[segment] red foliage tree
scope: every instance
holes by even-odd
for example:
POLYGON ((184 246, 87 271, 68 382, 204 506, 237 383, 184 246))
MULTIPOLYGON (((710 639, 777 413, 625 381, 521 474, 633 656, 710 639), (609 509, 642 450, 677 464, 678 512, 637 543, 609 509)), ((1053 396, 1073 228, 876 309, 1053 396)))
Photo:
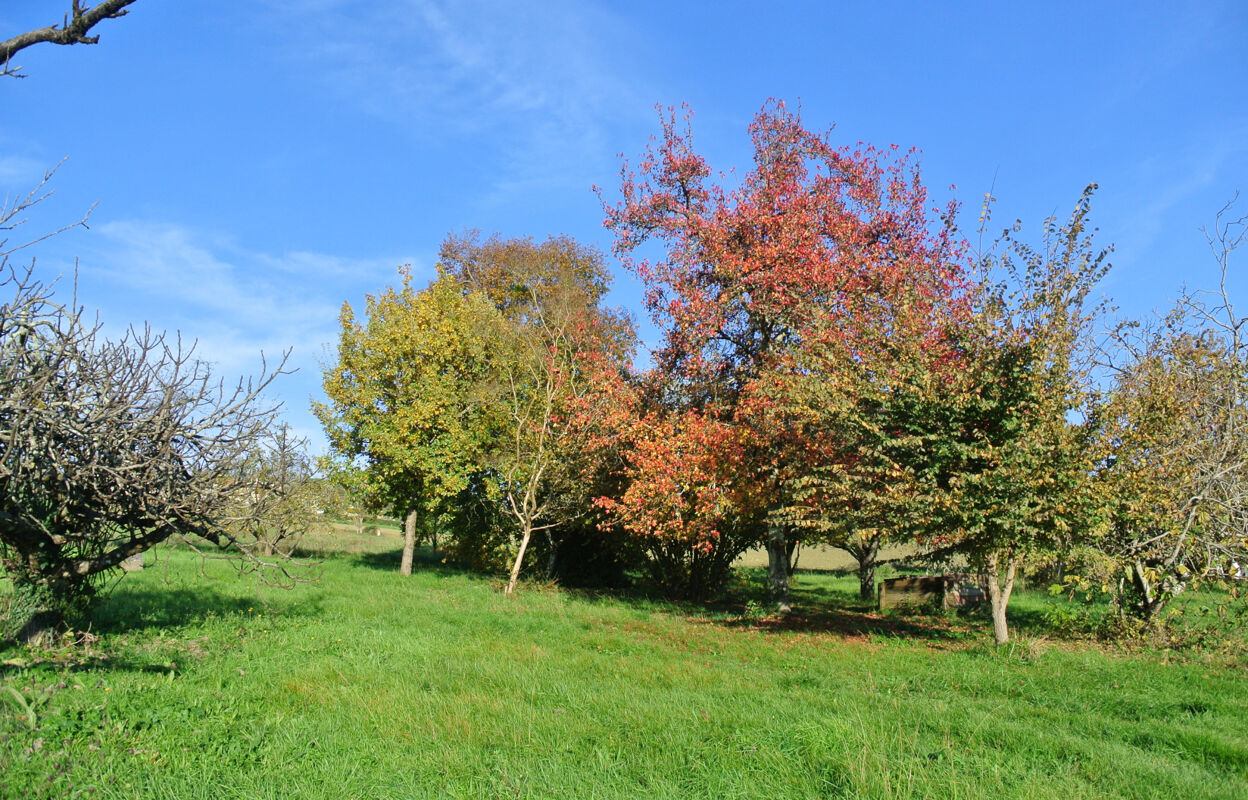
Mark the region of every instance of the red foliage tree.
POLYGON ((659 411, 637 421, 625 434, 630 445, 625 472, 628 481, 620 499, 600 498, 598 502, 613 520, 635 536, 646 553, 653 579, 673 597, 698 600, 722 585, 737 554, 752 542, 748 535, 760 509, 759 485, 745 471, 747 448, 743 429, 694 411, 667 413, 659 411))
MULTIPOLYGON (((656 356, 656 370, 670 389, 663 394, 677 409, 696 409, 742 452, 737 478, 756 484, 750 493, 769 514, 737 516, 756 520, 753 541, 762 540, 765 526, 773 565, 773 589, 784 608, 788 573, 779 567, 788 537, 776 513, 784 504, 788 478, 818 452, 820 443, 811 439, 804 414, 787 402, 783 378, 809 360, 797 357, 805 348, 832 346, 857 368, 881 350, 879 343, 894 335, 938 338, 937 327, 915 323, 960 293, 964 260, 952 226, 953 204, 933 221, 913 153, 867 146, 833 147, 827 134, 811 133, 782 102, 771 102, 758 113, 750 127, 755 166, 731 189, 713 181, 707 161, 693 150, 688 114, 680 124, 673 109, 664 116, 661 139, 653 142, 635 168, 625 163, 621 172, 621 201, 606 208, 606 226, 616 234, 615 253, 647 284, 646 304, 666 337, 656 356), (635 255, 648 240, 662 245, 665 254, 654 260, 635 255)), ((650 492, 625 493, 621 504, 655 502, 650 492)), ((729 446, 707 442, 712 450, 729 446)))

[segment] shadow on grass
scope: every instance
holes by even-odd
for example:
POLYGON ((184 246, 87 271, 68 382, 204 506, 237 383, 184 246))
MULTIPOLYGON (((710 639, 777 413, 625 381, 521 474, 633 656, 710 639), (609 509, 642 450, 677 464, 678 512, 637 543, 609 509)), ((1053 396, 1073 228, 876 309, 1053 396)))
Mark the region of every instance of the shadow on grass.
POLYGON ((230 627, 238 626, 238 637, 246 637, 257 624, 257 611, 263 609, 266 614, 303 617, 319 615, 323 609, 318 597, 305 594, 296 603, 283 604, 280 590, 273 588, 266 596, 268 606, 256 596, 244 597, 223 593, 210 586, 184 587, 144 587, 122 586, 105 596, 92 610, 88 619, 75 621, 73 629, 47 646, 29 648, 12 641, 0 643, 5 660, 0 663, 0 679, 33 669, 54 672, 121 671, 169 675, 179 670, 177 662, 205 655, 201 645, 211 637, 203 625, 214 620, 227 621, 230 627), (129 634, 136 634, 137 652, 124 640, 119 645, 101 636, 120 638, 129 634), (143 653, 136 658, 124 653, 143 653))
MULTIPOLYGON (((799 578, 792 590, 793 611, 783 616, 767 613, 775 606, 769 598, 765 569, 737 569, 725 592, 717 599, 706 602, 682 601, 665 597, 650 584, 640 580, 628 588, 613 590, 563 589, 586 602, 620 603, 653 612, 677 615, 724 628, 775 633, 819 633, 848 639, 875 636, 946 642, 965 639, 979 634, 974 626, 966 624, 960 614, 921 609, 879 613, 873 600, 859 599, 856 573, 846 573, 853 579, 842 588, 799 578)), ((821 570, 817 574, 825 579, 843 578, 846 572, 821 570)))
MULTIPOLYGON (((413 555, 412 571, 423 571, 454 575, 462 575, 483 578, 489 577, 458 563, 447 560, 444 552, 425 545, 416 549, 413 555)), ((351 562, 357 565, 386 572, 398 572, 401 564, 402 547, 391 550, 350 555, 351 562)))
MULTIPOLYGON (((751 612, 774 607, 769 598, 765 569, 739 570, 730 588, 729 603, 735 602, 739 614, 747 619, 735 621, 742 626, 783 630, 823 631, 851 636, 867 633, 931 640, 991 638, 991 611, 987 601, 961 608, 943 610, 936 605, 879 611, 874 597, 866 599, 860 597, 857 573, 853 570, 802 569, 794 573, 792 587, 794 613, 789 618, 775 617, 750 620, 751 612)), ((1018 590, 1007 613, 1011 634, 1029 637, 1083 638, 1104 626, 1098 622, 1105 610, 1055 597, 1038 587, 1018 590)), ((926 574, 925 570, 894 569, 891 574, 926 574)))
POLYGON ((951 641, 966 638, 966 631, 950 624, 948 620, 938 616, 906 616, 857 612, 846 609, 812 608, 798 608, 790 613, 759 618, 742 617, 720 619, 719 623, 727 627, 778 633, 819 633, 850 639, 878 636, 928 641, 951 641))
POLYGON ((881 612, 877 608, 875 599, 860 598, 857 574, 854 570, 801 569, 793 575, 791 586, 792 611, 783 615, 771 612, 776 606, 770 597, 766 569, 737 569, 721 600, 702 606, 700 614, 707 622, 729 628, 778 633, 814 633, 852 639, 876 636, 927 641, 955 641, 976 635, 978 623, 972 623, 960 612, 943 612, 936 608, 899 609, 881 612))
MULTIPOLYGON (((104 672, 102 671, 144 673, 165 676, 178 673, 177 662, 161 663, 142 662, 128 658, 120 658, 105 652, 64 648, 58 651, 50 651, 30 658, 12 659, 0 664, 0 680, 15 677, 27 678, 44 673, 48 675, 61 675, 67 673, 104 672)), ((63 683, 57 688, 65 688, 63 683)))
MULTIPOLYGON (((264 603, 256 597, 242 597, 220 593, 209 585, 190 588, 129 588, 119 589, 110 595, 94 609, 91 619, 92 631, 113 634, 156 629, 188 627, 216 617, 247 614, 264 603)), ((301 616, 315 615, 321 610, 320 603, 314 598, 302 597, 297 606, 282 606, 279 590, 273 591, 280 596, 267 598, 271 612, 301 616)))
MULTIPOLYGON (((799 569, 792 578, 793 611, 785 616, 766 613, 774 606, 769 596, 766 568, 737 568, 720 598, 709 602, 684 601, 667 597, 641 574, 630 574, 627 585, 608 588, 562 587, 561 591, 589 603, 620 603, 651 612, 685 616, 727 628, 782 633, 819 633, 846 638, 885 637, 933 642, 950 642, 990 636, 991 621, 987 605, 947 611, 928 607, 878 611, 875 599, 860 599, 856 570, 799 569)), ((448 576, 465 576, 481 580, 498 580, 498 576, 487 575, 456 563, 443 561, 444 553, 426 545, 415 550, 413 570, 448 576)), ((1013 607, 1010 613, 1011 630, 1028 635, 1062 635, 1043 610, 1013 607)), ((381 571, 397 573, 401 559, 401 546, 385 551, 344 555, 354 564, 381 571)))
MULTIPOLYGON (((0 664, 0 677, 22 673, 31 669, 64 672, 120 671, 149 673, 170 676, 179 670, 178 663, 187 658, 195 659, 205 655, 200 644, 210 638, 198 627, 214 619, 226 619, 239 626, 238 634, 241 638, 255 625, 253 611, 262 604, 257 598, 223 594, 208 586, 191 588, 164 587, 154 588, 119 588, 103 600, 92 612, 87 633, 79 632, 50 647, 32 651, 12 646, 18 657, 0 664), (121 655, 133 652, 123 641, 121 647, 99 642, 99 635, 123 636, 127 634, 139 634, 141 656, 121 655), (163 639, 159 632, 151 641, 140 635, 150 631, 167 632, 163 639)), ((265 612, 296 616, 314 616, 322 611, 317 599, 303 596, 297 605, 284 606, 274 602, 265 612)))

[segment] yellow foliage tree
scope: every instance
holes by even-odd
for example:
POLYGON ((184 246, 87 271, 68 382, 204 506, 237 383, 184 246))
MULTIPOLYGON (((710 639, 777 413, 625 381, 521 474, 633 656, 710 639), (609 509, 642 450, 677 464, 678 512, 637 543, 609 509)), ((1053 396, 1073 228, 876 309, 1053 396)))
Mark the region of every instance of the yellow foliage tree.
POLYGON ((417 523, 423 517, 430 522, 449 512, 453 499, 466 489, 495 439, 499 424, 493 382, 499 368, 504 319, 488 298, 479 293, 463 292, 457 280, 443 275, 422 292, 412 289, 410 271, 402 270, 402 285, 366 299, 365 322, 359 323, 349 305, 343 305, 337 362, 325 372, 324 387, 329 403, 313 403, 313 410, 324 426, 333 452, 331 465, 338 477, 376 505, 388 506, 405 515, 405 543, 400 572, 410 574, 417 523))

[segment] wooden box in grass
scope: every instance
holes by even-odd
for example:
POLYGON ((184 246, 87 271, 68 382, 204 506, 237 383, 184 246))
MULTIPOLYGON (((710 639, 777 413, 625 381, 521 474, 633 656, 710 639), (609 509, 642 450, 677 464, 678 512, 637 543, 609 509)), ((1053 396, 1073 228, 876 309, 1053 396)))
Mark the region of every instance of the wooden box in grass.
POLYGON ((880 583, 878 589, 878 608, 883 610, 905 606, 939 606, 944 609, 964 607, 977 604, 988 598, 981 579, 977 576, 952 574, 950 575, 905 577, 886 579, 880 583))

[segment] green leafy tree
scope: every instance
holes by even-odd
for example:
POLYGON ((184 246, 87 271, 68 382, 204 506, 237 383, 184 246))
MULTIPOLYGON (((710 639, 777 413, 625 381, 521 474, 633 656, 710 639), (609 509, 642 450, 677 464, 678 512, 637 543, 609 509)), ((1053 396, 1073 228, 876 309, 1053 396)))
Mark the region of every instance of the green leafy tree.
POLYGON ((1095 325, 1104 308, 1089 296, 1108 269, 1108 250, 1094 248, 1088 218, 1094 185, 1090 185, 1067 221, 1045 220, 1041 247, 1034 247, 1018 239, 1019 224, 1005 232, 999 249, 983 260, 984 274, 974 298, 975 306, 961 343, 964 368, 953 373, 948 411, 950 435, 941 460, 933 462, 929 479, 935 489, 930 499, 944 523, 930 535, 935 542, 950 541, 986 576, 996 643, 1008 642, 1007 608, 1021 567, 1027 558, 1097 536, 1101 524, 1098 503, 1090 482, 1096 465, 1092 381, 1095 325))
POLYGON ((349 308, 344 308, 338 362, 325 376, 330 403, 315 406, 335 449, 337 473, 373 502, 406 511, 406 543, 402 571, 409 571, 417 521, 443 525, 451 519, 478 519, 485 528, 452 532, 461 555, 484 567, 504 560, 509 567, 508 593, 513 592, 535 534, 543 534, 551 551, 557 549, 559 528, 591 512, 588 447, 600 414, 593 406, 602 386, 620 377, 633 334, 626 318, 599 307, 609 281, 600 253, 561 236, 544 242, 469 235, 448 237, 441 250, 439 279, 424 291, 414 291, 405 275, 403 287, 368 300, 366 323, 357 324, 349 308))
POLYGON ((343 307, 337 361, 325 372, 324 387, 329 402, 313 404, 313 411, 325 427, 333 455, 329 468, 357 494, 375 506, 394 508, 405 516, 405 540, 400 572, 410 575, 417 525, 434 523, 450 514, 455 499, 469 487, 472 475, 479 470, 498 433, 496 378, 500 365, 504 319, 485 295, 464 291, 457 280, 443 274, 424 291, 413 290, 409 271, 402 271, 402 285, 366 299, 365 320, 360 324, 348 304, 343 307))
POLYGON ((889 336, 856 342, 851 350, 814 337, 785 381, 808 434, 824 444, 813 448, 804 474, 797 478, 790 512, 816 535, 851 552, 859 561, 862 595, 867 597, 871 570, 881 542, 891 539, 918 541, 938 553, 963 555, 986 577, 996 641, 1008 641, 1007 609, 1019 571, 1027 557, 1068 549, 1075 540, 1090 541, 1098 529, 1097 500, 1090 481, 1096 467, 1091 383, 1092 327, 1101 310, 1088 296, 1107 268, 1105 251, 1094 250, 1086 223, 1092 187, 1088 188, 1069 221, 1046 220, 1043 245, 1037 250, 1019 239, 1013 227, 982 263, 979 281, 948 303, 932 305, 924 315, 896 314, 888 318, 889 336))
MULTIPOLYGON (((950 413, 951 386, 956 382, 957 355, 937 325, 927 334, 876 339, 869 359, 830 343, 812 341, 795 362, 795 368, 781 376, 789 413, 802 429, 805 440, 818 443, 807 451, 787 483, 791 487, 785 512, 805 540, 825 543, 847 551, 857 562, 860 599, 874 597, 876 567, 882 545, 928 538, 940 524, 930 497, 940 489, 937 477, 938 463, 949 455, 956 429, 950 413)), ((925 327, 935 321, 928 315, 925 327)))

